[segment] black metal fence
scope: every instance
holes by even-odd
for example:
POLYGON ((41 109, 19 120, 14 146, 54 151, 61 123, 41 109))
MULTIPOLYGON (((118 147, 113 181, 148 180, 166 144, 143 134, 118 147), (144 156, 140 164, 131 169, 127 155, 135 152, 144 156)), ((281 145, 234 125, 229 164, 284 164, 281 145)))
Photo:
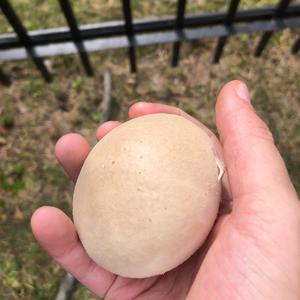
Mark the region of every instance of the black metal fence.
MULTIPOLYGON (((17 60, 30 58, 34 63, 44 78, 49 83, 53 78, 43 60, 44 57, 75 53, 79 54, 85 70, 88 76, 93 76, 93 69, 89 59, 88 52, 97 51, 107 49, 127 47, 131 71, 136 73, 137 67, 135 48, 142 45, 169 43, 173 43, 172 67, 179 63, 180 46, 183 41, 215 37, 219 39, 212 59, 215 64, 220 60, 225 45, 229 36, 244 33, 248 34, 256 32, 263 32, 262 36, 255 50, 255 56, 260 56, 268 43, 274 31, 289 28, 300 28, 300 4, 291 4, 292 0, 280 0, 276 7, 272 7, 238 10, 240 0, 229 0, 228 10, 223 12, 189 15, 185 15, 186 0, 178 0, 176 16, 171 16, 154 19, 141 19, 133 20, 130 0, 122 0, 122 5, 124 20, 120 21, 106 22, 79 26, 77 22, 69 0, 58 0, 69 27, 31 31, 27 31, 8 0, 0 0, 0 8, 16 33, 4 34, 0 35, 0 61, 17 60)), ((4 84, 10 84, 10 78, 0 69, 0 81, 4 84)), ((300 38, 297 38, 291 48, 293 55, 300 50, 300 38)))

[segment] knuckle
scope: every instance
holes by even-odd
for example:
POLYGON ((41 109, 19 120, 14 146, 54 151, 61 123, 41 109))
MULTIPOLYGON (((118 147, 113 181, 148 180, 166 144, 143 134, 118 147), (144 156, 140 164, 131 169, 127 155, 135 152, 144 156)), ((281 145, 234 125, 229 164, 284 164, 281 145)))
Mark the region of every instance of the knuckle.
POLYGON ((259 120, 254 123, 256 124, 253 124, 253 128, 250 132, 251 135, 258 138, 269 141, 274 142, 274 140, 273 135, 268 126, 265 122, 260 119, 259 120))
POLYGON ((226 142, 235 143, 239 140, 248 140, 252 138, 263 140, 269 142, 274 143, 273 135, 270 130, 267 124, 262 120, 255 114, 249 114, 242 111, 240 114, 232 114, 229 118, 231 119, 230 123, 232 124, 231 130, 227 131, 225 135, 221 137, 222 139, 222 143, 226 142))

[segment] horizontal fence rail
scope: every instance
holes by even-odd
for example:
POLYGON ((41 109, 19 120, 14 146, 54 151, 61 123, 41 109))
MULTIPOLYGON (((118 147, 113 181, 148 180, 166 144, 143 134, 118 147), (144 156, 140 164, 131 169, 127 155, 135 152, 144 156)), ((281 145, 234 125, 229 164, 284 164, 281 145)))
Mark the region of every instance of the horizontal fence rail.
MULTIPOLYGON (((16 14, 9 2, 9 1, 5 0, 1 0, 0 5, 2 11, 11 25, 15 31, 22 45, 26 50, 27 56, 31 58, 34 63, 41 73, 44 78, 46 82, 50 82, 52 79, 52 77, 46 66, 41 58, 36 54, 34 46, 25 28, 16 14)), ((0 61, 1 59, 1 53, 0 55, 0 61)))
MULTIPOLYGON (((189 15, 185 14, 187 0, 178 0, 176 16, 170 16, 153 19, 132 19, 131 0, 122 0, 122 6, 124 21, 116 21, 82 25, 78 25, 69 0, 58 0, 67 23, 68 27, 31 31, 27 31, 8 0, 0 0, 0 7, 3 13, 13 28, 15 33, 4 34, 0 35, 0 61, 31 59, 39 70, 46 81, 51 81, 52 77, 43 60, 44 57, 78 53, 87 75, 92 76, 93 72, 89 57, 88 52, 117 48, 128 48, 128 55, 131 72, 136 72, 137 66, 135 48, 139 46, 154 44, 173 43, 172 67, 179 63, 180 46, 183 41, 195 40, 206 38, 218 38, 216 48, 212 59, 214 63, 219 62, 229 36, 245 33, 249 34, 257 32, 263 33, 254 54, 260 56, 270 40, 274 31, 290 28, 300 28, 300 4, 291 4, 292 0, 282 0, 274 7, 259 8, 243 10, 238 9, 241 0, 230 0, 227 11, 223 12, 189 15)), ((0 81, 4 84, 10 84, 10 78, 0 68, 0 81)), ((300 50, 300 38, 297 38, 290 50, 294 54, 300 50)))

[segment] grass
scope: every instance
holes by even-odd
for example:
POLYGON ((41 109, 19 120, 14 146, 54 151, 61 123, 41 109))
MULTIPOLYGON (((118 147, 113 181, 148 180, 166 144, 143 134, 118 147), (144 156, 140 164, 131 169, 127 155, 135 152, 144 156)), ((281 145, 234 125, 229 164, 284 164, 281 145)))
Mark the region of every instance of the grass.
MULTIPOLYGON (((55 76, 53 84, 45 84, 30 61, 3 63, 4 70, 13 76, 13 84, 9 87, 0 87, 1 100, 0 105, 0 125, 6 129, 0 132, 0 281, 1 299, 52 299, 57 292, 58 284, 64 273, 40 248, 34 240, 30 231, 29 221, 33 210, 42 205, 53 205, 59 207, 70 215, 73 185, 55 160, 53 152, 56 140, 62 135, 71 131, 79 132, 86 137, 91 144, 95 144, 95 131, 100 122, 98 110, 103 94, 102 82, 103 70, 110 69, 113 75, 113 118, 126 121, 128 107, 138 99, 149 101, 156 101, 178 106, 197 118, 215 131, 214 106, 217 93, 224 83, 235 78, 245 80, 250 87, 254 104, 258 112, 271 128, 278 146, 285 160, 295 187, 300 195, 300 159, 299 155, 300 143, 300 65, 299 56, 290 56, 289 49, 297 32, 286 31, 275 34, 262 59, 254 59, 253 52, 260 35, 230 37, 220 64, 212 66, 211 59, 216 40, 197 41, 182 44, 180 67, 174 69, 170 67, 171 45, 142 47, 137 50, 139 74, 135 76, 129 74, 126 49, 108 51, 91 54, 91 60, 96 72, 95 78, 87 78, 77 56, 66 56, 47 59, 55 76)), ((63 26, 65 22, 59 11, 57 0, 45 1, 13 0, 28 29, 46 27, 63 26)), ((81 23, 121 18, 120 2, 115 0, 106 1, 74 0, 76 14, 81 23)), ((176 9, 176 1, 133 1, 134 17, 141 17, 174 13, 176 9)), ((187 10, 191 12, 198 11, 210 11, 223 9, 225 1, 210 1, 198 0, 189 2, 187 10)), ((72 299, 96 299, 84 288, 78 285, 72 299)), ((249 7, 273 4, 277 1, 263 1, 243 0, 242 7, 249 7)), ((0 14, 0 31, 5 32, 11 30, 0 14)))

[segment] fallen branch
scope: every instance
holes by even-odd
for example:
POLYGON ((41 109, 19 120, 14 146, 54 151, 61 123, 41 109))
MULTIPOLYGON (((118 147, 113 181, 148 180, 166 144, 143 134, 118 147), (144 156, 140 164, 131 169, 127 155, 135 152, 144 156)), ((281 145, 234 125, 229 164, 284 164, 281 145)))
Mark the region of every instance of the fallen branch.
POLYGON ((71 294, 73 290, 74 285, 76 280, 75 279, 71 274, 67 273, 65 277, 63 279, 60 285, 60 287, 57 295, 55 298, 55 300, 67 300, 71 294))
POLYGON ((112 87, 111 80, 111 72, 108 70, 107 69, 104 73, 104 87, 103 100, 100 105, 101 123, 103 123, 107 121, 111 118, 111 91, 112 87))

